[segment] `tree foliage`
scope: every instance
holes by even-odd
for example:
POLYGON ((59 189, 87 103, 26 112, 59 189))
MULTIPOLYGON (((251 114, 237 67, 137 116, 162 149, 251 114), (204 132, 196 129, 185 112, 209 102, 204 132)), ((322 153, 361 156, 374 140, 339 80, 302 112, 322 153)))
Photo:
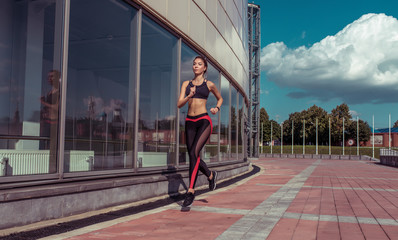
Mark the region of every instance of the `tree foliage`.
MULTIPOLYGON (((344 103, 331 110, 330 114, 320 107, 314 105, 306 110, 289 114, 289 118, 285 121, 279 124, 274 120, 270 120, 265 108, 260 108, 260 128, 262 131, 260 137, 264 139, 264 142, 269 142, 271 139, 271 122, 272 124, 272 140, 281 139, 281 129, 283 132, 283 144, 287 144, 302 145, 304 140, 306 145, 312 144, 315 145, 317 141, 319 145, 328 145, 330 140, 332 145, 343 145, 343 129, 344 131, 344 140, 346 141, 350 138, 357 140, 357 119, 353 120, 348 105, 344 103)), ((367 122, 365 122, 359 119, 358 123, 359 127, 359 141, 369 141, 371 130, 367 122)), ((398 120, 393 126, 398 127, 398 120)))
POLYGON ((265 108, 261 108, 260 111, 260 127, 259 125, 260 136, 259 134, 260 141, 269 142, 270 140, 270 125, 269 116, 265 108))
POLYGON ((343 129, 345 133, 348 126, 350 122, 352 117, 350 113, 349 112, 349 108, 347 104, 343 103, 343 104, 336 106, 336 108, 332 110, 330 115, 331 123, 331 141, 333 145, 341 145, 341 144, 343 140, 343 129))
POLYGON ((264 108, 261 108, 260 111, 260 125, 267 122, 268 120, 269 122, 269 116, 267 112, 264 108))
POLYGON ((350 121, 350 122, 347 129, 347 136, 348 138, 356 140, 357 138, 357 134, 358 132, 360 142, 365 142, 369 140, 370 139, 371 129, 366 121, 365 123, 364 121, 359 119, 358 121, 350 121), (359 127, 359 131, 357 132, 358 127, 359 127))

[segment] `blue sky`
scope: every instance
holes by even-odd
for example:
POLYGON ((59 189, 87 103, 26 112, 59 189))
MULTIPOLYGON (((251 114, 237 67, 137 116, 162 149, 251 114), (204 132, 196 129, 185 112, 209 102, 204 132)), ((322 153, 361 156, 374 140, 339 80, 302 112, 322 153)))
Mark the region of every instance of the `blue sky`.
POLYGON ((291 0, 270 1, 260 0, 248 1, 261 6, 261 38, 262 50, 261 65, 262 69, 261 76, 260 106, 266 109, 270 117, 280 123, 288 118, 289 114, 307 109, 315 104, 330 113, 333 108, 343 103, 348 103, 353 116, 368 122, 372 127, 372 116, 375 115, 375 128, 387 128, 389 121, 389 113, 391 113, 391 125, 398 119, 398 1, 392 0, 371 1, 367 0, 338 0, 330 1, 308 0, 299 1, 291 0))

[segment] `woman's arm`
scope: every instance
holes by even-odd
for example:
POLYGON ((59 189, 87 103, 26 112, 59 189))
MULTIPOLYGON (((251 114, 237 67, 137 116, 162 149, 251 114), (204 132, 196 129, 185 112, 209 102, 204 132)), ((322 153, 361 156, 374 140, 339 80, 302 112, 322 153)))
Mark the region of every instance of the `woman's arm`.
MULTIPOLYGON (((58 110, 59 106, 59 93, 57 90, 50 95, 51 96, 49 102, 46 101, 46 97, 44 96, 43 95, 40 99, 41 104, 45 105, 44 106, 53 110, 58 110)), ((47 96, 49 96, 48 94, 47 96)))
POLYGON ((185 97, 185 91, 188 85, 189 81, 184 81, 181 88, 180 95, 178 100, 177 107, 180 108, 184 106, 195 93, 196 89, 196 86, 192 87, 191 87, 189 95, 185 97))
POLYGON ((210 109, 210 112, 213 114, 215 114, 220 111, 221 106, 223 102, 223 99, 215 84, 213 82, 209 81, 207 81, 208 86, 211 92, 213 93, 217 100, 217 102, 216 106, 210 109))

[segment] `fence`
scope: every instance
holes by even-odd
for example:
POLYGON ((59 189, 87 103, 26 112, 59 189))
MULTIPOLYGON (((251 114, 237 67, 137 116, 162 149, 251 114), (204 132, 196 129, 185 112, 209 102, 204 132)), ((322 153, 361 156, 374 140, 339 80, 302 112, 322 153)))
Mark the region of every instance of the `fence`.
MULTIPOLYGON (((1 167, 0 176, 13 176, 17 175, 40 174, 45 174, 49 172, 49 164, 50 154, 49 150, 4 150, 3 148, 0 152, 0 161, 1 167)), ((80 171, 87 171, 91 169, 93 165, 94 157, 94 151, 69 151, 65 153, 65 164, 66 168, 69 172, 80 171)))
POLYGON ((259 155, 268 158, 282 158, 307 159, 321 159, 342 160, 357 160, 376 161, 376 162, 379 160, 370 157, 366 155, 338 155, 318 154, 285 154, 275 153, 271 154, 267 153, 269 154, 261 154, 259 155))
POLYGON ((380 149, 380 163, 384 165, 396 167, 398 167, 398 151, 389 149, 380 149))

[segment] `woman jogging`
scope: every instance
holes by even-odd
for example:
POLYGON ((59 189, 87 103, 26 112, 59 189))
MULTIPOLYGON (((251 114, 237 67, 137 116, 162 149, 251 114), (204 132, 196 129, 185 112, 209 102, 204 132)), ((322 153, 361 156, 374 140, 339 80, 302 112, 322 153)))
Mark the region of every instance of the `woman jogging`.
POLYGON ((201 56, 196 56, 193 62, 193 68, 194 78, 183 82, 177 105, 179 109, 188 103, 188 112, 185 125, 186 133, 186 142, 189 155, 190 164, 189 169, 189 188, 182 206, 187 207, 191 206, 195 197, 195 191, 194 189, 199 170, 208 177, 209 185, 209 189, 213 190, 216 188, 217 172, 209 170, 205 162, 200 157, 200 152, 211 135, 212 129, 212 122, 207 112, 206 103, 210 92, 213 93, 217 100, 217 105, 210 109, 211 114, 219 113, 223 100, 220 93, 214 83, 205 79, 204 75, 207 70, 207 62, 205 58, 201 56))

